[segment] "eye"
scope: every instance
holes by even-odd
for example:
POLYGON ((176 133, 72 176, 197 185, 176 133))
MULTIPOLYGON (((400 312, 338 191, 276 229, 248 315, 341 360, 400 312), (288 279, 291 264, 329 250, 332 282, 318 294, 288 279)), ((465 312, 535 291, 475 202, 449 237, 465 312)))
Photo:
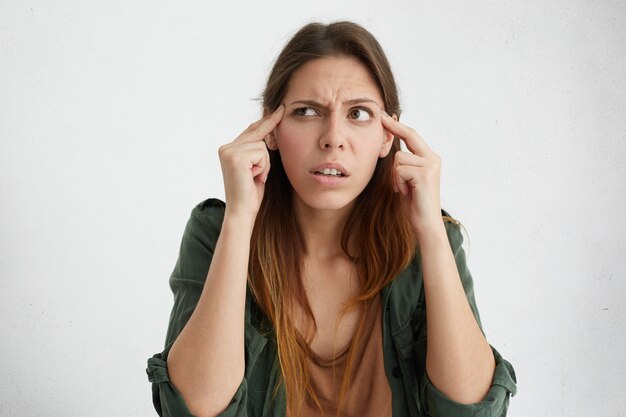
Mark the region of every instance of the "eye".
POLYGON ((350 111, 349 116, 351 119, 361 121, 367 121, 371 119, 373 115, 371 111, 365 108, 355 108, 350 111))
POLYGON ((299 108, 296 108, 293 112, 294 115, 299 116, 309 117, 319 115, 317 111, 314 108, 310 107, 303 107, 299 108))

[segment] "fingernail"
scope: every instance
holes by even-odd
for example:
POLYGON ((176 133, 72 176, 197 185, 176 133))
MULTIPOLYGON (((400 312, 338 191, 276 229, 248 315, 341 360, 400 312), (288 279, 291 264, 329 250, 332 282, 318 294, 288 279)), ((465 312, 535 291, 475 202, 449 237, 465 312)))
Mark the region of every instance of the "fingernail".
POLYGON ((386 111, 382 110, 382 114, 387 117, 390 117, 388 113, 386 111))
POLYGON ((274 111, 278 112, 285 108, 284 104, 280 103, 282 104, 274 111))

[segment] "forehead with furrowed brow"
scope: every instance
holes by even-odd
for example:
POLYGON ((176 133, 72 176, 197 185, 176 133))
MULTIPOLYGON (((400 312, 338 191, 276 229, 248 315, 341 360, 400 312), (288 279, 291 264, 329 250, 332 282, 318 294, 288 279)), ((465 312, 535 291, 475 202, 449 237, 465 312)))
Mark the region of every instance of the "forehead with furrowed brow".
MULTIPOLYGON (((378 102, 374 100, 369 98, 364 97, 362 98, 357 98, 344 101, 341 103, 345 106, 351 106, 366 103, 371 103, 376 105, 382 109, 382 106, 378 102)), ((297 100, 293 102, 290 105, 301 104, 325 109, 329 107, 315 100, 297 100)))

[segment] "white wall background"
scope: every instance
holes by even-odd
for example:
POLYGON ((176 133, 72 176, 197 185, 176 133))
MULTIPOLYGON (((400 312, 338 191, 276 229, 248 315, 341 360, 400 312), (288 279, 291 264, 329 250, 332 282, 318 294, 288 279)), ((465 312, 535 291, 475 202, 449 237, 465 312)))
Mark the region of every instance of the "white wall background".
POLYGON ((404 122, 414 127, 443 159, 442 205, 465 224, 470 236, 469 263, 476 282, 478 303, 489 340, 515 365, 520 391, 512 400, 509 416, 626 416, 626 357, 625 260, 626 98, 626 3, 619 1, 369 1, 253 2, 219 6, 209 2, 117 1, 0 1, 0 416, 153 416, 149 385, 144 371, 147 358, 162 348, 172 299, 167 280, 175 262, 182 232, 192 206, 209 196, 224 197, 216 150, 259 116, 257 97, 276 54, 297 28, 311 20, 353 19, 370 29, 386 49, 401 88, 404 122))

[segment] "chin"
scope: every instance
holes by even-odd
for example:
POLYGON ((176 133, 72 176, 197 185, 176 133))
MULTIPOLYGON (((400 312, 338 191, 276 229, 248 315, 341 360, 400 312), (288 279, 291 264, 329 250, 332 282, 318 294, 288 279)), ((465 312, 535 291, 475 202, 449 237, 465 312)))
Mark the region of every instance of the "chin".
POLYGON ((355 204, 357 196, 338 195, 337 193, 324 193, 324 195, 302 195, 295 192, 296 198, 305 206, 311 209, 320 210, 338 210, 351 209, 355 204))

